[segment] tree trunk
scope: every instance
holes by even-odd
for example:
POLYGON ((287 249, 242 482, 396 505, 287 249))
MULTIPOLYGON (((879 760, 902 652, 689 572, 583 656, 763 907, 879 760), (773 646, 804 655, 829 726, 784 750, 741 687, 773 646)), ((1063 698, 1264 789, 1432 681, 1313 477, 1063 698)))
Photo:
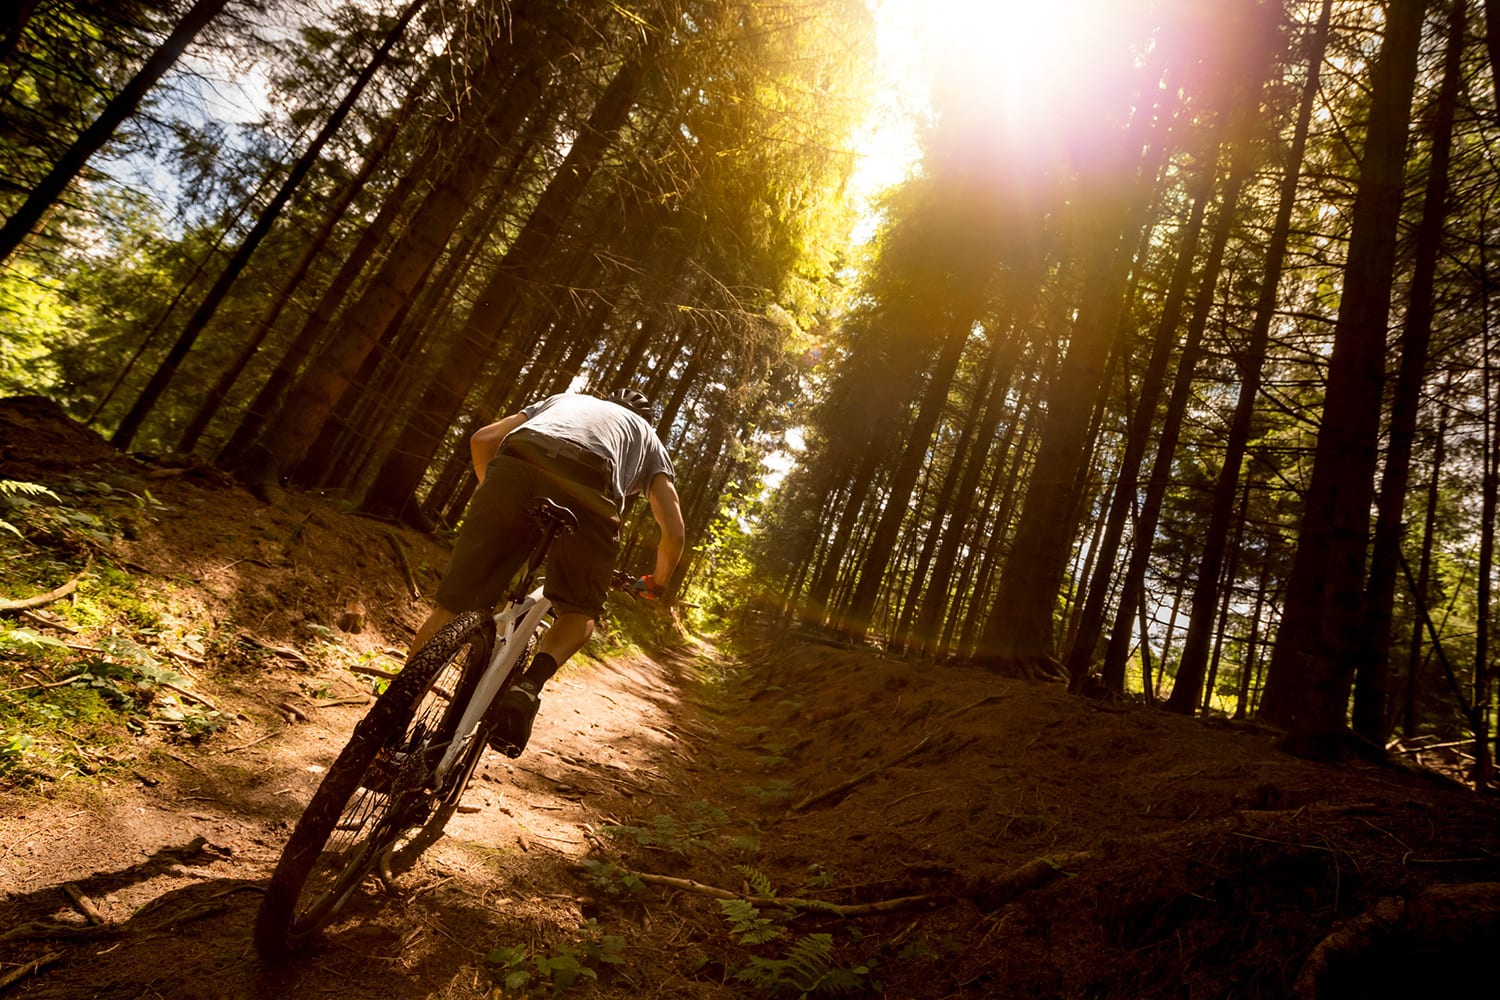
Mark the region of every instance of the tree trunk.
POLYGON ((655 43, 626 62, 607 86, 590 117, 484 289, 480 292, 465 324, 439 364, 438 369, 361 505, 369 513, 400 517, 412 500, 413 494, 445 433, 461 408, 468 391, 522 299, 528 279, 546 259, 565 222, 625 121, 654 61, 655 43))
POLYGON ((1275 722, 1292 727, 1291 750, 1317 756, 1342 755, 1353 666, 1366 620, 1363 611, 1364 576, 1378 452, 1380 412, 1385 378, 1386 336, 1405 174, 1405 157, 1425 1, 1412 0, 1388 7, 1386 30, 1373 76, 1370 117, 1354 206, 1347 264, 1311 481, 1261 711, 1275 722))
POLYGON ((1272 229, 1250 334, 1245 347, 1236 359, 1242 381, 1230 425, 1223 463, 1216 483, 1182 659, 1168 708, 1183 714, 1192 714, 1204 679, 1214 618, 1215 595, 1233 515, 1233 506, 1261 386, 1270 329, 1275 315, 1277 298, 1314 102, 1317 96, 1331 13, 1331 0, 1324 0, 1313 40, 1292 144, 1284 165, 1275 220, 1272 229))
POLYGON ((111 443, 122 449, 128 448, 145 417, 155 405, 173 375, 217 311, 224 298, 303 180, 315 164, 323 149, 342 125, 370 81, 385 63, 391 50, 404 34, 407 26, 426 0, 413 0, 389 30, 381 44, 312 141, 295 163, 244 239, 231 255, 224 268, 150 378, 144 388, 111 437, 111 443))
POLYGON ((978 294, 958 295, 947 338, 932 371, 916 418, 890 483, 890 497, 878 522, 859 572, 846 624, 847 633, 854 639, 862 639, 870 625, 870 616, 883 583, 892 550, 909 507, 908 498, 920 472, 928 460, 932 433, 947 402, 948 393, 960 359, 971 333, 978 304, 978 294))
MULTIPOLYGON (((1106 178, 1102 197, 1083 198, 1102 220, 1092 231, 1093 254, 1086 271, 1084 298, 1074 322, 1071 341, 1051 389, 1035 464, 1028 482, 1014 544, 1002 568, 999 587, 981 639, 977 661, 993 669, 1056 674, 1062 671, 1055 659, 1053 609, 1063 581, 1080 507, 1075 493, 1082 469, 1090 462, 1087 445, 1097 399, 1125 303, 1127 278, 1135 262, 1132 255, 1150 203, 1137 182, 1106 178)), ((1166 147, 1157 134, 1137 169, 1138 177, 1153 179, 1166 147)), ((1130 129, 1118 137, 1121 153, 1129 147, 1130 129)))
POLYGON ((1144 586, 1159 517, 1171 476, 1172 465, 1198 362, 1202 353, 1201 346, 1240 194, 1251 173, 1253 156, 1248 144, 1241 142, 1234 146, 1220 214, 1211 239, 1186 337, 1179 358, 1172 390, 1163 419, 1156 454, 1139 513, 1113 630, 1106 651, 1102 678, 1107 690, 1123 691, 1136 594, 1144 586))
POLYGON ((563 41, 553 32, 534 40, 508 34, 509 43, 491 50, 485 78, 508 75, 508 51, 519 44, 526 54, 503 94, 497 94, 484 120, 467 133, 448 170, 430 192, 358 302, 353 304, 291 391, 281 411, 262 434, 257 444, 230 458, 239 474, 259 484, 274 480, 300 460, 353 375, 449 241, 510 136, 534 106, 551 71, 551 59, 563 41))
POLYGON ((237 353, 207 392, 193 417, 179 439, 176 450, 183 454, 191 453, 246 368, 256 355, 308 273, 352 203, 363 190, 379 164, 383 162, 398 132, 409 116, 426 85, 426 76, 408 96, 399 113, 386 123, 380 134, 369 146, 357 173, 348 179, 323 213, 319 228, 306 243, 266 309, 237 353))
MULTIPOLYGON (((1074 682, 1088 674, 1099 639, 1106 609, 1106 596, 1118 574, 1117 559, 1124 527, 1137 496, 1140 468, 1160 400, 1167 366, 1183 310, 1207 203, 1211 200, 1219 148, 1215 142, 1209 155, 1202 158, 1189 218, 1179 240, 1177 260, 1170 279, 1145 372, 1140 385, 1140 395, 1127 430, 1126 446, 1100 544, 1100 551, 1087 592, 1083 610, 1065 666, 1074 682)), ((1109 687, 1117 693, 1123 691, 1123 670, 1117 687, 1109 687)))
POLYGON ((404 172, 373 218, 344 257, 339 269, 243 414, 238 425, 215 459, 219 465, 229 469, 252 446, 266 423, 276 412, 287 389, 298 376, 311 353, 319 346, 324 334, 355 283, 401 213, 411 195, 428 176, 439 153, 450 145, 461 130, 458 121, 444 120, 424 144, 422 150, 404 172))
MULTIPOLYGON (((19 209, 0 228, 0 265, 5 264, 16 250, 31 234, 48 211, 96 152, 111 138, 122 123, 134 113, 145 95, 176 62, 202 29, 225 7, 227 0, 198 0, 142 67, 62 155, 43 179, 35 186, 19 209)), ((17 22, 16 36, 22 26, 17 22)))
MULTIPOLYGON (((1401 342, 1399 366, 1391 412, 1388 443, 1381 482, 1366 597, 1369 623, 1356 665, 1352 722, 1355 731, 1369 741, 1383 746, 1391 731, 1390 694, 1390 662, 1393 609, 1414 438, 1429 353, 1434 312, 1434 284, 1447 210, 1453 127, 1461 79, 1461 63, 1466 25, 1467 0, 1453 0, 1444 72, 1432 124, 1432 146, 1421 219, 1416 231, 1414 268, 1401 342)), ((1482 630, 1486 621, 1482 609, 1478 627, 1482 630)))
MULTIPOLYGON (((1418 604, 1425 607, 1430 599, 1430 585, 1433 551, 1435 544, 1441 473, 1445 457, 1448 411, 1447 407, 1438 407, 1438 425, 1434 442, 1430 477, 1427 485, 1424 527, 1413 597, 1418 604)), ((1409 647, 1404 714, 1404 734, 1409 740, 1417 735, 1419 684, 1424 659, 1422 655, 1423 617, 1419 614, 1413 616, 1412 631, 1409 647)))

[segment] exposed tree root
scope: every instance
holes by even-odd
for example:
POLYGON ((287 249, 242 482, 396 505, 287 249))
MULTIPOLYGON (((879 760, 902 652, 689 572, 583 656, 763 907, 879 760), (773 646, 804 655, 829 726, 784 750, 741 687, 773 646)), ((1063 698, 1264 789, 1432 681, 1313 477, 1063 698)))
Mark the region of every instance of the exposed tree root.
POLYGON ((936 909, 965 899, 984 910, 993 910, 1025 892, 1039 888, 1068 873, 1066 867, 1087 857, 1081 854, 1055 858, 1039 858, 1011 870, 998 878, 972 883, 964 893, 948 891, 918 894, 856 904, 841 904, 819 899, 796 897, 774 897, 744 894, 681 877, 635 872, 630 873, 642 882, 720 899, 742 900, 756 906, 808 911, 848 918, 867 916, 918 909, 936 909))
POLYGON ((0 977, 0 990, 4 990, 17 982, 34 974, 62 959, 64 953, 58 952, 51 952, 6 973, 0 977))
POLYGON ((821 792, 815 793, 799 801, 790 808, 794 812, 801 812, 816 804, 839 796, 890 768, 902 763, 931 746, 931 736, 929 735, 903 753, 888 761, 860 773, 849 779, 821 792))
POLYGON ((1371 974, 1369 970, 1390 962, 1392 956, 1419 950, 1461 953, 1469 949, 1486 950, 1500 935, 1500 882, 1432 886, 1410 900, 1384 897, 1359 916, 1340 922, 1311 952, 1295 982, 1292 996, 1298 1000, 1313 1000, 1350 995, 1350 985, 1371 974))
POLYGON ((76 591, 81 579, 92 568, 92 558, 86 566, 68 581, 52 591, 22 599, 0 599, 0 612, 17 611, 25 611, 45 606, 67 597, 76 591))

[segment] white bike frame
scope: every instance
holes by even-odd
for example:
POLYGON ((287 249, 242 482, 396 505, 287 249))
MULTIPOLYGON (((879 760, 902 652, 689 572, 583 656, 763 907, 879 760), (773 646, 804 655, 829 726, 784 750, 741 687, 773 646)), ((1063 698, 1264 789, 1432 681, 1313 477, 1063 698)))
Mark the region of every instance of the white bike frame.
POLYGON ((539 586, 523 599, 510 601, 494 615, 496 637, 491 656, 455 731, 459 735, 450 743, 433 774, 433 782, 440 787, 455 762, 475 737, 479 723, 523 654, 528 640, 552 607, 539 586))

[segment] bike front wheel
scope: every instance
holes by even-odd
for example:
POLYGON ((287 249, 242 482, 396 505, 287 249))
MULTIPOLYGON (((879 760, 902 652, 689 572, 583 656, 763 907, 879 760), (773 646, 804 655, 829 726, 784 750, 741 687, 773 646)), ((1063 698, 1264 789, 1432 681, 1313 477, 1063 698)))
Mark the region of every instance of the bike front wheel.
POLYGON ((258 952, 267 960, 279 960, 305 947, 341 910, 357 888, 407 832, 426 823, 442 792, 432 787, 431 774, 453 737, 463 709, 487 662, 494 640, 493 619, 479 611, 458 615, 414 655, 367 714, 325 776, 292 833, 268 885, 256 919, 254 937, 258 952))

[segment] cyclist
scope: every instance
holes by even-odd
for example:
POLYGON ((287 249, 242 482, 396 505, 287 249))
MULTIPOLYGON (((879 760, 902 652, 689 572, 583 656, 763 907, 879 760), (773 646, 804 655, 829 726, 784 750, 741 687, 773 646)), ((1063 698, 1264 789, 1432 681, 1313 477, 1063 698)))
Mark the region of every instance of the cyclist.
POLYGON ((573 510, 580 524, 576 533, 558 535, 547 557, 544 588, 557 616, 523 673, 493 708, 491 746, 515 758, 528 742, 543 685, 590 637, 605 600, 620 550, 619 528, 627 499, 644 493, 661 531, 653 573, 637 580, 637 591, 650 600, 661 596, 684 550, 685 530, 671 462, 651 423, 652 407, 643 392, 621 388, 602 398, 576 393, 555 394, 474 432, 469 443, 479 484, 468 508, 430 615, 419 629, 410 649, 417 650, 459 612, 491 608, 498 603, 539 537, 540 529, 525 511, 534 499, 545 496, 573 510))

